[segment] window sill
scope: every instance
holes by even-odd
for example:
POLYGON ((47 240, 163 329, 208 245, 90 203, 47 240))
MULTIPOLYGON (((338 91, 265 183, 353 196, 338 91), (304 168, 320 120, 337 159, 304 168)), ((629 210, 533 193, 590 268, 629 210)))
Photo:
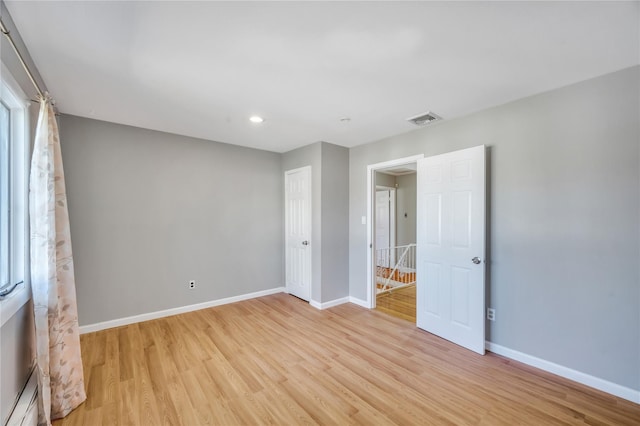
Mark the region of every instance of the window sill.
POLYGON ((22 283, 9 295, 0 301, 0 327, 2 326, 20 310, 31 298, 31 293, 29 287, 24 283, 22 283))

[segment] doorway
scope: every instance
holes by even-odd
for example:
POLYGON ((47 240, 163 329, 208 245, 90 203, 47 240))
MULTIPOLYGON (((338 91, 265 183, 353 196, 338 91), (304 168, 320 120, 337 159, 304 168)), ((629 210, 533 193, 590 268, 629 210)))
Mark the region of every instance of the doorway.
MULTIPOLYGON (((412 266, 415 270, 415 265, 398 263, 415 255, 415 224, 412 231, 406 231, 406 223, 415 223, 415 203, 412 211, 399 201, 406 199, 407 189, 401 181, 411 179, 412 175, 414 183, 417 164, 417 160, 423 158, 423 154, 370 165, 367 171, 368 205, 367 214, 369 250, 367 258, 367 303, 370 308, 379 307, 381 311, 392 303, 383 299, 385 306, 378 303, 378 294, 383 293, 397 294, 401 286, 411 291, 408 285, 411 278, 415 279, 415 271, 411 277, 407 268, 412 266), (390 220, 389 228, 394 230, 394 239, 388 244, 384 244, 377 232, 381 225, 378 220, 380 213, 384 214, 384 203, 379 203, 378 196, 382 202, 384 197, 377 192, 384 191, 389 188, 394 189, 395 207, 393 214, 394 220, 390 220), (408 246, 412 244, 411 248, 399 246, 408 246)), ((410 318, 405 318, 415 323, 415 287, 414 285, 413 306, 408 308, 404 306, 404 311, 410 311, 410 318)), ((415 183, 412 195, 415 201, 415 183)))
MULTIPOLYGON (((368 279, 367 294, 369 307, 376 308, 377 281, 380 269, 377 265, 375 214, 376 173, 382 173, 416 164, 416 235, 414 272, 416 281, 415 306, 418 327, 484 355, 485 323, 484 315, 485 303, 484 258, 485 246, 485 146, 479 146, 425 158, 421 155, 368 166, 367 188, 368 214, 368 238, 367 275, 368 279)), ((403 266, 400 262, 403 255, 396 253, 396 265, 403 266)), ((395 270, 388 274, 396 279, 395 270)))
POLYGON ((375 272, 376 310, 416 323, 416 269, 415 265, 416 221, 416 163, 377 170, 375 176, 376 189, 375 222, 375 272))

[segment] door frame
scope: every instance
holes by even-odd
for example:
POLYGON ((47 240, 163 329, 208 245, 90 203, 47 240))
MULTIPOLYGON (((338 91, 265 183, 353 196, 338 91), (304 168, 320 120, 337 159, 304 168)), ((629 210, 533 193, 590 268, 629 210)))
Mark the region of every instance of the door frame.
POLYGON ((367 307, 371 309, 375 308, 376 304, 375 291, 375 250, 375 241, 372 240, 375 235, 375 193, 376 189, 375 180, 375 172, 386 168, 399 166, 416 163, 420 159, 424 158, 424 153, 396 159, 373 164, 367 165, 367 215, 366 219, 367 229, 366 251, 367 265, 367 307))
MULTIPOLYGON (((285 293, 290 294, 287 277, 287 255, 288 251, 287 230, 287 225, 289 218, 287 210, 288 193, 287 191, 286 184, 288 175, 307 170, 309 178, 307 183, 308 201, 308 213, 307 211, 309 226, 309 238, 313 244, 313 212, 312 208, 313 196, 312 192, 313 188, 312 179, 313 181, 312 166, 310 165, 305 166, 285 171, 283 180, 284 188, 284 269, 285 293)), ((313 290, 313 258, 312 245, 310 244, 307 248, 309 254, 308 255, 309 266, 307 274, 307 278, 309 286, 309 304, 312 300, 313 290)))

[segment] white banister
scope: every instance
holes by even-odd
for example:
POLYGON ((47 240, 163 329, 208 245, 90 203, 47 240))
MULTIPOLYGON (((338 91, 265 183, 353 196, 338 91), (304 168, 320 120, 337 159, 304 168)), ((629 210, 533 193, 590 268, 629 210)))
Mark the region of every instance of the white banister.
POLYGON ((415 258, 416 244, 410 244, 394 247, 376 249, 376 284, 382 284, 382 289, 378 288, 378 293, 384 292, 394 288, 402 287, 416 283, 415 272, 416 262, 415 258))

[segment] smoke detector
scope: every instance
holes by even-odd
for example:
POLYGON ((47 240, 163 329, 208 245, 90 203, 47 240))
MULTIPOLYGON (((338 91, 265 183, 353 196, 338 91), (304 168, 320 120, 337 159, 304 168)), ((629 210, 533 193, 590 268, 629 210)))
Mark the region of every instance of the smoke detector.
POLYGON ((418 126, 423 126, 442 119, 443 118, 434 113, 428 111, 428 112, 409 118, 406 120, 418 126))

